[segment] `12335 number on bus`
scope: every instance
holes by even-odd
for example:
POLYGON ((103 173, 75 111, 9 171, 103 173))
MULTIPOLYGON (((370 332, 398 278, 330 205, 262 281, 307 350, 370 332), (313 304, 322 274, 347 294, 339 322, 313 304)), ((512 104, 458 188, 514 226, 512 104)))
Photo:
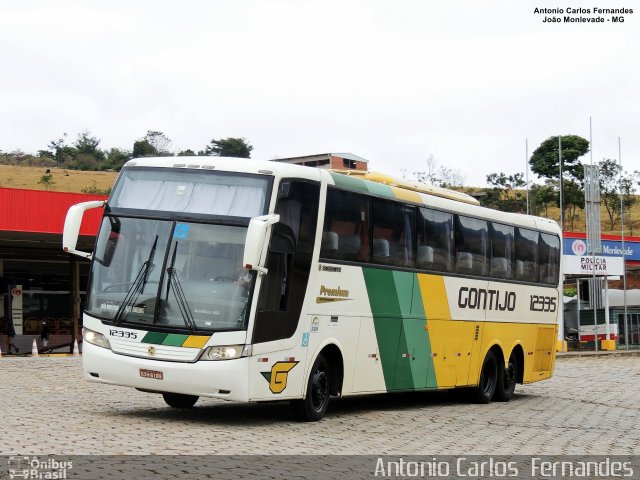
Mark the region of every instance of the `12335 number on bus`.
POLYGON ((537 312, 555 312, 557 308, 557 299, 554 297, 538 295, 530 295, 530 310, 537 312))

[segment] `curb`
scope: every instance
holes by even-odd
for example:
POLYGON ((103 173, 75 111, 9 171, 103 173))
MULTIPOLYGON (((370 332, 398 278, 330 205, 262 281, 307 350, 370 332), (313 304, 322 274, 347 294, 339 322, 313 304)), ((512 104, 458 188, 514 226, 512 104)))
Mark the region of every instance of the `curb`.
POLYGON ((640 356, 640 350, 618 350, 614 351, 583 351, 561 352, 556 352, 556 359, 565 358, 593 357, 617 356, 615 357, 630 356, 640 356))

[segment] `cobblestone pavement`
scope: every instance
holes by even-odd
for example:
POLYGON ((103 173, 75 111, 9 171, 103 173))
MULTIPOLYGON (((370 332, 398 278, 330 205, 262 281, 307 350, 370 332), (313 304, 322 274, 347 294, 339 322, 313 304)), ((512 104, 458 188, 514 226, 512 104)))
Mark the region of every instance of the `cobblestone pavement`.
POLYGON ((489 454, 493 455, 592 454, 638 454, 640 450, 640 356, 602 356, 558 359, 554 378, 548 381, 517 387, 515 397, 508 403, 470 404, 457 394, 442 392, 354 397, 333 401, 325 419, 316 423, 298 423, 292 420, 287 403, 265 404, 240 404, 202 398, 193 410, 174 410, 167 407, 159 395, 142 393, 130 388, 99 385, 81 380, 81 358, 0 358, 0 386, 3 414, 0 436, 0 454, 40 455, 45 454, 67 455, 214 454, 387 454, 396 455, 489 454))

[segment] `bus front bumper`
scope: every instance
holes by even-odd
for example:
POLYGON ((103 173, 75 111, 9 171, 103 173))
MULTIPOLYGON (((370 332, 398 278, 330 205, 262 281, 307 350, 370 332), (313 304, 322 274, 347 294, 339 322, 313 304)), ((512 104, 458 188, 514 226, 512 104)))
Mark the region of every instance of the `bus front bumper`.
POLYGON ((249 358, 219 361, 202 361, 190 363, 151 360, 118 354, 109 349, 97 346, 83 341, 83 367, 85 379, 93 382, 126 386, 153 392, 168 392, 248 402, 248 386, 249 358))

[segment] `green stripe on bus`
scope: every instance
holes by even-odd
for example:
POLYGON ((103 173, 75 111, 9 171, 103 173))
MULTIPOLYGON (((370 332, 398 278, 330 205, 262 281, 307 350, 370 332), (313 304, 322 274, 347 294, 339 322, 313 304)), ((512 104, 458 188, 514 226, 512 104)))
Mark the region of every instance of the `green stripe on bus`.
POLYGON ((387 185, 337 173, 331 172, 330 173, 336 185, 337 186, 372 194, 391 199, 397 199, 391 187, 387 185))
POLYGON ((330 172, 331 175, 336 185, 340 187, 348 188, 354 190, 358 190, 364 192, 368 192, 367 186, 363 180, 348 176, 347 175, 330 172))
POLYGON ((395 199, 396 198, 390 186, 379 183, 368 181, 364 181, 368 191, 373 194, 391 199, 395 199))
POLYGON ((363 268, 364 277, 367 288, 371 309, 374 316, 387 315, 400 315, 401 313, 395 286, 394 272, 392 270, 372 268, 363 268))
POLYGON ((398 313, 404 317, 412 315, 411 306, 412 308, 412 299, 414 291, 414 285, 416 282, 416 276, 414 273, 398 271, 392 271, 393 276, 393 280, 398 301, 398 313))
POLYGON ((155 344, 162 344, 162 343, 167 335, 168 334, 153 332, 148 332, 142 340, 142 343, 155 344))
POLYGON ((416 275, 413 273, 371 268, 364 268, 363 271, 373 318, 385 383, 387 390, 404 390, 436 388, 436 382, 428 332, 425 329, 425 316, 416 275))
POLYGON ((162 341, 162 345, 171 346, 182 346, 182 345, 188 337, 188 335, 172 334, 168 334, 164 340, 162 341))

